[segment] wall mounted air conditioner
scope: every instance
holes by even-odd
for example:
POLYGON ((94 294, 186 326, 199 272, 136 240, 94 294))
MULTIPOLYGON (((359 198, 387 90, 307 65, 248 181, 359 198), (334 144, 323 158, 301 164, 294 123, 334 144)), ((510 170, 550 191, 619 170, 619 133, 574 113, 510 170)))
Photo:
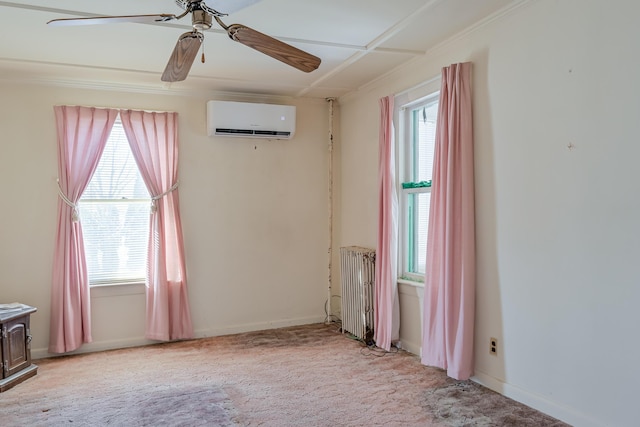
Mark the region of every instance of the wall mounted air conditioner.
POLYGON ((293 137, 295 131, 296 111, 296 106, 257 103, 218 101, 207 101, 207 119, 208 135, 254 138, 281 139, 289 139, 293 137))

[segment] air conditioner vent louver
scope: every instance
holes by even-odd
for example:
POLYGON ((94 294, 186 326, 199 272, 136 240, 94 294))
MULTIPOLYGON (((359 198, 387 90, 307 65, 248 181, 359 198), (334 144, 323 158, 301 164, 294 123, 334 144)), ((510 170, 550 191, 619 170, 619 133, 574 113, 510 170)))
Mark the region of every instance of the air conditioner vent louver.
POLYGON ((234 135, 232 134, 241 135, 249 135, 253 134, 253 131, 244 129, 236 129, 220 128, 216 128, 215 131, 215 135, 234 135))
POLYGON ((282 131, 265 131, 245 129, 216 128, 214 134, 222 136, 237 136, 256 137, 260 136, 271 137, 279 137, 290 138, 291 133, 282 131))
POLYGON ((296 106, 268 104, 221 101, 208 101, 207 106, 207 123, 209 136, 218 136, 273 139, 291 139, 295 131, 296 106))

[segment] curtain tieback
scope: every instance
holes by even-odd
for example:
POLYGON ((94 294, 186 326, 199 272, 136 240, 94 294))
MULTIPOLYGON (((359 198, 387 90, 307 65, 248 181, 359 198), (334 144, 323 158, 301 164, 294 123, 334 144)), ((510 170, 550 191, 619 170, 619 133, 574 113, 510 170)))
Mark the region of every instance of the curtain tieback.
POLYGON ((58 191, 60 197, 68 206, 72 208, 72 221, 74 222, 78 222, 79 220, 78 210, 78 206, 71 201, 64 193, 60 185, 60 181, 61 180, 57 179, 58 191))
POLYGON ((159 195, 151 197, 151 213, 155 213, 157 210, 157 201, 177 189, 179 185, 179 181, 175 181, 177 182, 173 185, 166 191, 159 195))

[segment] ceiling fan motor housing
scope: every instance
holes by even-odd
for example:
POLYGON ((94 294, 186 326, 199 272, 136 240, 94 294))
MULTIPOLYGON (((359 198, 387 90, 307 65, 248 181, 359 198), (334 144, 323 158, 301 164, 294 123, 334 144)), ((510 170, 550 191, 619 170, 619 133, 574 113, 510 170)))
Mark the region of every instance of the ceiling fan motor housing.
POLYGON ((211 28, 212 24, 212 16, 205 11, 201 9, 195 9, 192 13, 192 25, 195 30, 203 31, 211 28))

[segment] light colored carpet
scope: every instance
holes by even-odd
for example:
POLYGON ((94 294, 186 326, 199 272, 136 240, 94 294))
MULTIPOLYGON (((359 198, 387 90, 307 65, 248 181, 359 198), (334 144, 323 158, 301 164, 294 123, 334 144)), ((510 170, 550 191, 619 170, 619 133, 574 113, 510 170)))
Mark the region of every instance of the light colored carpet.
POLYGON ((441 370, 421 365, 417 356, 402 351, 387 353, 372 350, 340 333, 335 325, 319 324, 80 355, 38 360, 39 374, 0 395, 0 425, 5 426, 242 426, 512 426, 567 426, 558 421, 469 381, 459 382, 447 377, 441 370))

